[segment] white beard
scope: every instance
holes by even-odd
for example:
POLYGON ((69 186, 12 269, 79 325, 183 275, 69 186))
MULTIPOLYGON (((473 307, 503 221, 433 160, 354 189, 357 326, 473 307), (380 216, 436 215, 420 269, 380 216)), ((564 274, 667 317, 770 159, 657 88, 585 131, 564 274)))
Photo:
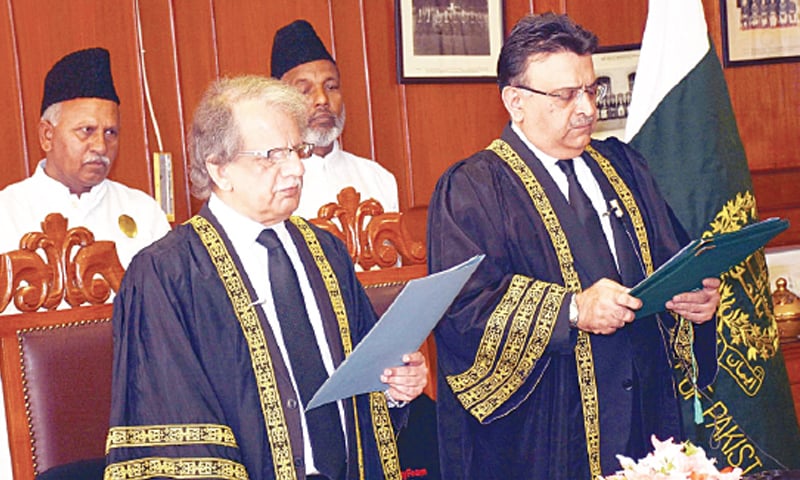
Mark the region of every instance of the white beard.
POLYGON ((346 118, 346 112, 344 106, 343 106, 341 114, 335 118, 334 126, 327 128, 318 128, 308 127, 305 133, 305 141, 313 144, 317 147, 326 147, 330 145, 339 138, 343 130, 346 118))

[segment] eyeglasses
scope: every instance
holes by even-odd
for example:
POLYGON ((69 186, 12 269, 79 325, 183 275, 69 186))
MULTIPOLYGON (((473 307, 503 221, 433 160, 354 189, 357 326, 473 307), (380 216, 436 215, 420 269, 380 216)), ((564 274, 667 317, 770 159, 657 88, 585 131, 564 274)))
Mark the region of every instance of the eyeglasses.
POLYGON ((312 155, 315 145, 311 143, 301 143, 293 147, 280 147, 264 150, 238 151, 237 156, 241 155, 252 156, 260 160, 267 160, 270 165, 277 165, 287 160, 292 152, 296 153, 300 159, 307 159, 312 155))
POLYGON ((554 98, 561 102, 564 106, 579 101, 585 92, 593 101, 597 102, 603 99, 607 92, 607 85, 596 81, 590 85, 578 87, 564 87, 547 92, 539 90, 523 85, 512 85, 515 87, 529 92, 554 98))

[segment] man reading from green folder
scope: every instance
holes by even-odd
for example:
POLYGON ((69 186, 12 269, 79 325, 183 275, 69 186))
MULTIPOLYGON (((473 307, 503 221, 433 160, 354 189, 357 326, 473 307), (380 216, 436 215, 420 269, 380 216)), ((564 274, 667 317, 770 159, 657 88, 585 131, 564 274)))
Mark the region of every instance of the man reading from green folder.
POLYGON ((565 16, 549 14, 524 17, 514 28, 501 51, 498 66, 498 81, 504 106, 512 119, 499 138, 483 151, 453 165, 439 180, 429 207, 428 240, 430 272, 440 271, 482 252, 487 256, 436 329, 439 381, 437 400, 442 479, 592 479, 619 469, 616 453, 640 459, 651 449, 650 436, 682 438, 680 412, 673 377, 673 361, 678 358, 700 386, 709 384, 716 374, 714 314, 719 301, 719 279, 705 278, 700 289, 671 297, 658 314, 633 321, 642 301, 628 294, 630 288, 672 256, 687 240, 649 173, 643 158, 617 139, 591 140, 597 117, 596 101, 604 95, 604 84, 598 83, 591 59, 598 39, 565 16))

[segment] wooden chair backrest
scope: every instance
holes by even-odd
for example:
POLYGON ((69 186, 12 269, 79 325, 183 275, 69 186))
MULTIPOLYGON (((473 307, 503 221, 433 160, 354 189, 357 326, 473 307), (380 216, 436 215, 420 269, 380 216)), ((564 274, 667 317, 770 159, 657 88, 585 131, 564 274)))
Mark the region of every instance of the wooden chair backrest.
POLYGON ((67 220, 59 213, 48 214, 42 224, 42 231, 27 233, 21 239, 19 249, 0 254, 0 312, 4 311, 12 302, 18 312, 34 312, 40 309, 55 310, 65 301, 73 307, 87 303, 96 305, 106 303, 112 290, 118 290, 124 271, 117 256, 115 244, 110 241, 95 241, 92 233, 84 227, 67 228, 67 220))
MULTIPOLYGON (((422 240, 411 230, 412 220, 401 212, 385 212, 379 202, 371 198, 361 201, 361 195, 352 187, 344 187, 337 196, 338 203, 329 203, 320 208, 319 217, 308 221, 340 238, 346 245, 354 264, 358 265, 364 270, 369 270, 375 267, 386 268, 398 265, 398 259, 403 266, 412 265, 424 265, 426 261, 426 249, 423 232, 422 240)), ((413 217, 414 222, 418 219, 418 214, 413 217)))
POLYGON ((2 374, 7 424, 15 479, 31 479, 53 467, 71 463, 103 458, 110 409, 112 354, 111 303, 106 303, 113 291, 117 291, 124 272, 112 241, 95 241, 93 233, 83 227, 68 228, 67 219, 56 213, 47 216, 42 223, 42 231, 27 233, 20 239, 20 248, 0 255, 0 312, 7 310, 9 314, 0 316, 0 370, 2 374), (56 310, 66 304, 71 308, 56 310))
MULTIPOLYGON (((408 281, 425 276, 427 272, 425 235, 427 207, 417 207, 405 212, 384 212, 382 205, 374 199, 361 200, 361 195, 352 187, 344 187, 337 196, 338 203, 329 203, 319 208, 319 217, 309 221, 340 238, 346 245, 353 262, 362 268, 357 274, 379 317, 383 314, 408 281)), ((431 335, 420 348, 428 360, 429 376, 425 392, 430 398, 435 399, 436 389, 436 361, 434 340, 431 335)))

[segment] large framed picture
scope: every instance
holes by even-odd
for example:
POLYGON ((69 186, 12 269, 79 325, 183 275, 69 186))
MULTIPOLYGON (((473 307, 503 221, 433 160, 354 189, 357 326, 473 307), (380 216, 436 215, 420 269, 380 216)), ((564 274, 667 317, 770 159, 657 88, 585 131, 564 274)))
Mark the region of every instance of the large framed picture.
POLYGON ((593 137, 601 139, 611 136, 623 138, 639 58, 640 44, 600 48, 592 57, 596 77, 599 82, 606 85, 607 92, 603 99, 598 99, 598 121, 593 137))
POLYGON ((398 82, 403 83, 426 83, 439 82, 494 81, 496 77, 496 64, 503 41, 503 23, 502 0, 396 0, 398 82))
POLYGON ((722 23, 723 63, 727 67, 784 62, 800 61, 800 25, 798 21, 798 4, 800 0, 720 0, 722 23))

